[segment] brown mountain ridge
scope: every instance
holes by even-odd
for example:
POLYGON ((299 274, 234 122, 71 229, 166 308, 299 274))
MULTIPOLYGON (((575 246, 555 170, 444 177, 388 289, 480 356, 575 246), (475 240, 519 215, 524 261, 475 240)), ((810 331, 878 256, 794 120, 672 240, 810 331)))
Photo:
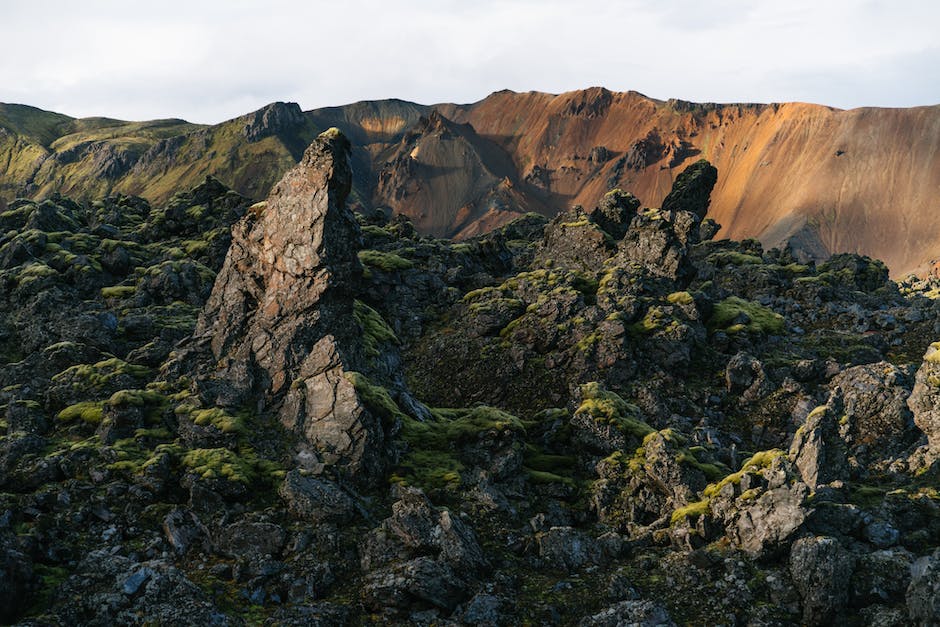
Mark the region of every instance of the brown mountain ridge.
POLYGON ((940 254, 940 106, 899 109, 869 108, 842 110, 812 104, 697 104, 678 100, 658 101, 638 93, 592 88, 562 94, 498 92, 474 104, 425 106, 398 100, 371 101, 304 112, 294 103, 275 103, 253 113, 210 127, 178 121, 126 122, 101 118, 79 120, 19 105, 0 105, 0 198, 41 197, 56 191, 80 198, 115 192, 140 195, 157 202, 211 174, 245 195, 261 199, 320 129, 338 126, 353 142, 353 200, 363 206, 387 208, 410 217, 421 232, 437 236, 471 237, 532 210, 550 216, 577 203, 589 208, 610 188, 628 189, 650 206, 658 206, 680 172, 703 157, 720 171, 708 215, 724 226, 719 236, 759 238, 766 246, 788 246, 805 258, 822 258, 833 252, 857 252, 884 259, 895 276, 927 271, 940 254))

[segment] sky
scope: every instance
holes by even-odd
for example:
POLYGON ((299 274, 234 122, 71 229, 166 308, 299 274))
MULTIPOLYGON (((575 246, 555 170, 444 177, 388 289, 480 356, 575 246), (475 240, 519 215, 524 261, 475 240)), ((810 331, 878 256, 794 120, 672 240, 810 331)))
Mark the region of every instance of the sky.
POLYGON ((940 3, 936 0, 606 0, 505 0, 361 1, 242 0, 134 2, 127 0, 4 0, 0 5, 0 102, 27 104, 77 117, 104 116, 135 120, 176 117, 202 123, 218 123, 278 100, 298 102, 304 110, 371 99, 396 98, 423 103, 476 101, 497 90, 561 92, 598 85, 617 91, 635 90, 657 99, 679 98, 699 102, 812 102, 843 108, 866 106, 900 107, 940 104, 940 3))

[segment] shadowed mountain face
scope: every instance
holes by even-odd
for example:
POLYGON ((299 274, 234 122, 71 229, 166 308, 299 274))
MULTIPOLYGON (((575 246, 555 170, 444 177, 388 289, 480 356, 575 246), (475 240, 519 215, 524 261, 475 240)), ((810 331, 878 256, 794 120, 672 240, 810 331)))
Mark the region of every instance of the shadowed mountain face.
POLYGON ((80 196, 120 190, 163 202, 174 189, 194 185, 209 173, 254 199, 263 197, 281 174, 296 161, 317 130, 336 125, 351 138, 354 173, 351 201, 364 207, 386 207, 410 217, 421 231, 438 236, 466 237, 492 229, 529 210, 551 216, 576 204, 588 206, 610 188, 630 190, 649 206, 659 206, 679 172, 704 157, 723 173, 712 195, 709 215, 725 227, 719 236, 759 238, 767 247, 789 245, 799 258, 822 258, 833 252, 858 252, 885 259, 895 275, 927 270, 940 253, 940 217, 935 200, 940 181, 940 107, 841 110, 799 103, 722 105, 653 100, 635 92, 619 93, 593 88, 564 94, 498 92, 475 104, 422 106, 397 100, 365 102, 302 113, 296 104, 275 103, 247 116, 209 127, 172 120, 132 123, 103 119, 80 120, 17 105, 0 105, 0 196, 9 201, 15 195, 42 197, 54 191, 80 196))

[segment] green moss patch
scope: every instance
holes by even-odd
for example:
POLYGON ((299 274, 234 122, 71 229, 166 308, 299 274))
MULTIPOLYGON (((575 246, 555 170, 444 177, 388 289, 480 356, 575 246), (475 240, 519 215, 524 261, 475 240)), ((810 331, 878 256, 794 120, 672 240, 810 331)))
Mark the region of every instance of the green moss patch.
POLYGON ((356 372, 348 372, 344 375, 352 383, 362 402, 369 410, 382 419, 385 424, 391 424, 398 420, 404 420, 408 418, 400 409, 389 393, 384 387, 374 384, 363 374, 356 372))
POLYGON ((711 498, 717 495, 725 485, 730 483, 738 485, 745 474, 749 473, 758 472, 766 468, 770 467, 774 460, 786 454, 781 449, 773 449, 766 451, 758 452, 744 462, 740 470, 725 477, 721 481, 708 485, 703 492, 703 496, 711 498))
POLYGON ((379 346, 384 343, 399 344, 399 339, 393 331, 378 312, 359 300, 354 300, 354 317, 362 332, 361 338, 367 356, 371 358, 379 357, 380 353, 379 346))
POLYGON ((723 330, 729 332, 736 332, 745 329, 751 333, 764 334, 781 334, 785 327, 783 316, 756 302, 744 300, 738 297, 733 296, 727 298, 715 305, 712 315, 708 323, 709 328, 713 330, 723 330), (736 322, 746 318, 747 322, 736 322))
POLYGON ((625 434, 641 439, 654 432, 653 428, 640 418, 640 410, 635 406, 625 401, 617 394, 603 388, 600 383, 592 382, 581 386, 582 402, 576 412, 580 414, 585 413, 590 415, 596 420, 616 427, 625 434))
POLYGON ((115 286, 101 288, 101 296, 106 299, 121 299, 129 297, 135 294, 137 290, 136 286, 132 285, 119 285, 115 286))
POLYGON ((57 415, 57 419, 63 422, 72 422, 80 420, 84 423, 98 425, 102 419, 104 402, 99 402, 86 401, 74 404, 60 411, 57 415))
POLYGON ((701 516, 710 514, 710 499, 705 499, 700 501, 694 502, 674 510, 670 518, 670 524, 674 525, 685 520, 690 518, 695 519, 701 516))
POLYGON ((361 263, 367 266, 387 272, 392 272, 410 269, 414 266, 413 262, 396 254, 384 252, 372 249, 359 250, 358 257, 361 263))
POLYGON ((138 378, 144 378, 150 375, 151 370, 144 366, 130 364, 118 358, 114 357, 109 359, 100 361, 94 364, 80 364, 69 368, 53 377, 53 381, 63 378, 72 378, 76 384, 91 388, 101 388, 107 385, 118 376, 128 376, 138 378))

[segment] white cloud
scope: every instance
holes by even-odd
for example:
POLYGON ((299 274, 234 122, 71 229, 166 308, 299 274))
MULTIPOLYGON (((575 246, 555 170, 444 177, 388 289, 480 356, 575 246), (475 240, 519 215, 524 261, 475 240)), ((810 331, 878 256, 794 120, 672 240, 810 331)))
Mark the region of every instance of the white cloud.
POLYGON ((395 97, 422 102, 473 102, 498 89, 562 91, 600 84, 616 90, 634 89, 655 97, 707 101, 811 101, 840 106, 905 106, 940 103, 940 51, 934 31, 940 20, 940 4, 930 0, 871 1, 867 0, 773 0, 638 0, 623 2, 531 0, 468 3, 451 0, 397 2, 201 1, 166 0, 158 5, 102 0, 76 2, 11 0, 3 3, 0 18, 0 101, 22 102, 75 115, 107 115, 126 118, 181 117, 202 122, 217 122, 277 100, 295 100, 306 109, 360 100, 395 97))

